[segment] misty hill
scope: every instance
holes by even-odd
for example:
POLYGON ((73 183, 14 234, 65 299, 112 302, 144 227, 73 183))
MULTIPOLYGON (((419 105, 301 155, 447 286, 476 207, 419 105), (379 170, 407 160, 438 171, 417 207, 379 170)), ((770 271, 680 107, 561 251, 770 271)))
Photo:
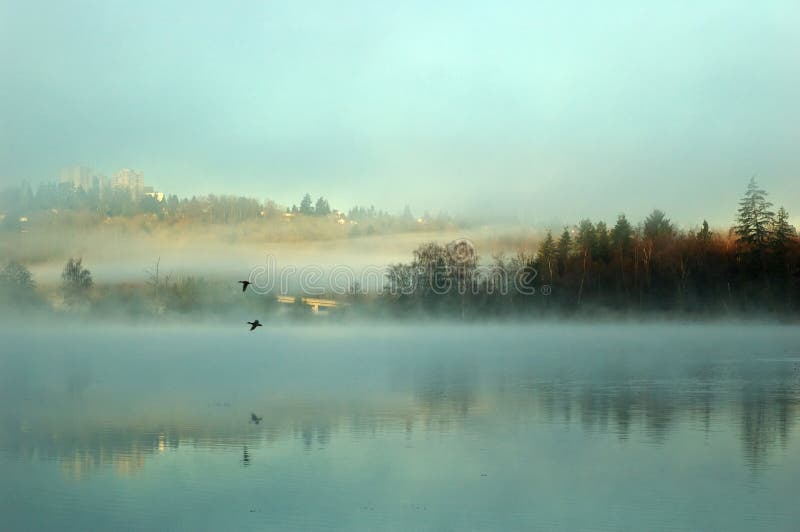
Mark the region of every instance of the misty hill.
POLYGON ((298 239, 309 240, 364 236, 399 232, 436 230, 456 226, 455 220, 445 214, 414 216, 408 206, 401 215, 393 215, 374 207, 353 206, 347 212, 333 208, 322 195, 315 202, 308 193, 295 205, 284 207, 268 199, 264 201, 242 196, 214 195, 186 198, 147 191, 147 187, 113 185, 93 186, 69 181, 41 184, 34 193, 29 184, 3 190, 0 194, 0 227, 8 231, 42 231, 55 226, 85 229, 103 224, 120 225, 150 231, 163 227, 181 229, 191 225, 226 225, 251 224, 254 230, 267 229, 274 241, 298 239))

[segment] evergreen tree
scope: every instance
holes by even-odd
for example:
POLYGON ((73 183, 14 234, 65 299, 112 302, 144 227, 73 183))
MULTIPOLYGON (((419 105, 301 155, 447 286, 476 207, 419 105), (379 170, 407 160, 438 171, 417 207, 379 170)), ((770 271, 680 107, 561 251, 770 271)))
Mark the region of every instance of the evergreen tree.
POLYGON ((631 248, 633 229, 631 225, 624 214, 620 214, 614 227, 611 232, 611 243, 617 254, 621 256, 625 256, 629 254, 631 248))
POLYGON ((704 243, 708 243, 710 240, 713 234, 709 229, 708 223, 704 218, 701 230, 698 232, 697 236, 698 240, 704 243))
POLYGON ((314 213, 319 216, 324 216, 330 214, 331 210, 328 201, 323 197, 319 197, 315 204, 314 213))
POLYGON ((796 229, 788 222, 789 215, 784 207, 780 207, 778 211, 772 227, 771 236, 771 246, 774 252, 780 256, 785 255, 790 243, 797 235, 796 229))
POLYGON ((644 222, 644 234, 647 239, 655 240, 661 237, 670 237, 674 235, 674 228, 664 212, 658 209, 654 209, 644 222))
POLYGON ((737 219, 737 224, 734 229, 739 243, 749 246, 752 250, 762 252, 769 242, 771 229, 773 225, 774 213, 769 209, 773 204, 766 200, 766 191, 759 188, 754 177, 752 177, 747 187, 744 197, 740 200, 737 219))
POLYGON ((314 213, 314 211, 312 199, 309 193, 306 193, 302 199, 300 204, 299 211, 302 214, 306 215, 310 215, 314 213))
POLYGON ((575 246, 576 250, 579 254, 594 253, 596 250, 596 229, 589 219, 584 219, 579 222, 577 230, 577 234, 575 240, 575 246))
POLYGON ((600 221, 596 225, 595 234, 596 232, 595 241, 595 247, 594 254, 597 259, 607 263, 610 259, 610 241, 609 234, 605 222, 600 221))
POLYGON ((565 227, 558 241, 557 246, 558 268, 560 273, 564 273, 566 270, 567 264, 572 246, 572 240, 569 228, 565 227))
POLYGON ((546 274, 548 283, 554 279, 554 271, 557 267, 557 248, 551 233, 552 232, 548 230, 545 238, 539 247, 536 260, 537 268, 539 270, 546 274))

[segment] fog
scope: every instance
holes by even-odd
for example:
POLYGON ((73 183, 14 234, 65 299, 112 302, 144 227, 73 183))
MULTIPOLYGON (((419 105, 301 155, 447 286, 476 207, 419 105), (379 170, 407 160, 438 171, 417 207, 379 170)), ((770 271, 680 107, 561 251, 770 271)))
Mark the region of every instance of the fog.
POLYGON ((146 279, 145 270, 153 268, 153 262, 161 258, 161 267, 167 273, 201 276, 212 279, 227 279, 233 281, 246 278, 253 267, 265 264, 269 255, 280 267, 320 266, 324 271, 336 266, 346 266, 357 270, 369 266, 384 267, 393 263, 409 260, 414 249, 421 243, 432 240, 447 242, 462 238, 470 239, 486 258, 498 253, 514 254, 521 250, 534 251, 542 231, 510 226, 488 226, 430 232, 401 233, 369 237, 310 240, 300 237, 295 241, 268 234, 249 234, 248 229, 235 226, 202 226, 185 229, 164 228, 147 231, 136 229, 105 228, 101 226, 82 230, 51 228, 20 234, 0 234, 0 245, 5 249, 7 258, 27 263, 37 279, 44 283, 59 282, 64 262, 72 256, 82 257, 98 282, 140 282, 146 279))
POLYGON ((798 211, 796 94, 800 88, 800 72, 791 52, 798 49, 798 6, 794 1, 752 2, 717 0, 700 3, 659 2, 644 9, 636 2, 505 2, 501 5, 412 2, 390 8, 368 2, 248 2, 231 8, 201 1, 190 10, 178 2, 101 5, 77 1, 53 10, 48 2, 0 2, 0 59, 4 66, 4 90, 0 105, 0 185, 55 180, 61 167, 82 163, 108 175, 122 167, 144 169, 146 180, 164 192, 187 195, 225 192, 273 199, 287 205, 307 191, 327 196, 336 205, 375 204, 399 213, 406 202, 418 211, 445 209, 464 216, 477 211, 524 223, 569 223, 583 216, 611 218, 623 209, 637 219, 659 206, 687 225, 708 218, 713 225, 727 223, 728 205, 738 197, 731 187, 758 173, 794 212, 798 211))
POLYGON ((3 331, 8 343, 1 360, 3 414, 36 434, 31 422, 48 431, 58 425, 61 431, 119 430, 133 426, 146 433, 156 427, 187 431, 204 444, 255 438, 272 427, 305 421, 334 428, 360 417, 390 427, 417 425, 423 430, 434 430, 443 423, 457 427, 476 418, 482 423, 503 424, 502 416, 516 416, 519 409, 533 408, 536 417, 570 416, 569 408, 580 409, 574 415, 585 424, 589 415, 612 415, 595 428, 608 431, 631 430, 639 420, 665 424, 641 426, 647 437, 668 438, 671 424, 684 416, 694 419, 699 404, 722 411, 705 413, 713 418, 740 415, 739 409, 755 392, 764 400, 780 400, 780 394, 788 394, 786 426, 775 436, 785 442, 797 436, 798 373, 800 333, 792 326, 716 324, 568 324, 549 322, 532 325, 489 325, 478 328, 460 325, 435 325, 419 322, 410 336, 406 326, 344 327, 267 327, 250 336, 225 324, 167 324, 139 327, 87 325, 79 330, 54 324, 45 330, 31 324, 3 331), (247 426, 250 411, 267 412, 265 427, 247 426), (629 412, 595 412, 625 399, 629 412), (606 390, 612 397, 610 403, 580 404, 588 395, 597 401, 606 390))
POLYGON ((34 522, 39 528, 83 529, 89 524, 107 526, 213 529, 233 523, 246 527, 363 529, 430 526, 485 529, 615 527, 633 523, 642 528, 750 530, 754 522, 772 529, 790 529, 798 517, 793 488, 799 470, 800 340, 796 327, 715 325, 599 325, 451 326, 305 327, 269 326, 252 334, 217 325, 40 327, 36 324, 2 330, 5 343, 0 358, 0 526, 13 529, 34 522))
POLYGON ((542 232, 509 226, 466 227, 349 237, 343 232, 314 237, 313 231, 295 230, 279 222, 266 226, 257 223, 224 225, 196 224, 180 227, 158 223, 151 225, 121 218, 83 227, 70 222, 63 227, 56 223, 37 225, 23 231, 0 231, 0 247, 7 264, 22 264, 30 272, 33 289, 16 289, 12 279, 6 293, 0 292, 0 311, 11 318, 21 312, 65 319, 93 317, 108 320, 112 317, 165 319, 164 310, 180 300, 181 310, 171 318, 187 317, 242 316, 268 308, 274 311, 276 295, 336 298, 356 315, 387 315, 385 311, 366 310, 342 300, 354 288, 371 298, 384 290, 389 265, 412 260, 414 249, 428 241, 445 243, 464 239, 477 248, 482 262, 503 254, 511 256, 521 252, 533 253, 542 232), (68 302, 63 276, 66 261, 79 257, 93 283, 83 291, 79 301, 68 302), (254 284, 243 295, 239 280, 249 280, 254 284))
POLYGON ((399 2, 53 2, 0 0, 0 530, 348 530, 797 530, 800 447, 800 267, 797 99, 800 91, 800 5, 795 1, 609 2, 399 2))
POLYGON ((607 228, 586 222, 559 235, 557 245, 549 232, 518 226, 448 226, 433 230, 397 231, 365 236, 350 236, 333 220, 311 216, 298 230, 285 221, 174 225, 153 219, 116 217, 84 226, 43 222, 18 231, 0 231, 0 248, 6 258, 0 278, 0 312, 9 317, 38 315, 51 319, 215 320, 223 316, 239 324, 257 317, 301 322, 329 317, 338 322, 364 319, 413 322, 422 319, 466 321, 535 321, 559 319, 646 320, 736 319, 792 321, 796 319, 796 285, 790 276, 792 255, 785 255, 786 264, 773 262, 768 286, 748 266, 732 239, 716 229, 701 242, 702 233, 678 232, 668 224, 665 235, 648 236, 647 229, 630 230, 627 254, 621 246, 612 255, 606 239, 606 257, 601 254, 588 265, 581 255, 588 252, 593 231, 607 228), (78 260, 87 284, 75 272, 66 277, 69 265, 78 260), (240 280, 252 283, 243 293, 240 280))

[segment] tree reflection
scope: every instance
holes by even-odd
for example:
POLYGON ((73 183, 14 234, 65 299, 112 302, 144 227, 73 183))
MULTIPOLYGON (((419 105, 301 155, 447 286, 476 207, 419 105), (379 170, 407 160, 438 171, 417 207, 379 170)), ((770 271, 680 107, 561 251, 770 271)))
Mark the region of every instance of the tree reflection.
POLYGON ((145 467, 149 456, 178 450, 183 446, 236 449, 244 466, 251 464, 250 449, 295 439, 307 453, 324 449, 338 438, 412 437, 418 432, 455 433, 469 429, 492 435, 498 427, 524 427, 530 423, 576 427, 586 432, 615 435, 622 442, 634 441, 662 445, 677 431, 696 431, 708 435, 714 426, 734 427, 741 442, 744 462, 756 471, 768 464, 770 450, 787 444, 800 411, 800 394, 782 364, 739 366, 737 370, 707 362, 691 365, 663 380, 622 366, 608 367, 601 373, 592 368, 583 371, 510 364, 507 369, 489 371, 475 363, 452 360, 400 368, 393 377, 392 394, 366 393, 357 401, 337 401, 329 397, 285 396, 264 400, 255 397, 247 401, 270 413, 259 426, 246 423, 248 409, 238 413, 234 407, 212 409, 213 401, 199 401, 207 410, 193 411, 173 410, 176 399, 169 390, 148 398, 135 397, 124 400, 132 407, 121 417, 113 403, 86 399, 89 377, 81 377, 78 370, 63 375, 66 385, 60 388, 62 396, 44 394, 33 384, 30 364, 5 362, 3 403, 0 408, 0 450, 24 460, 57 459, 67 477, 78 479, 109 465, 120 475, 135 475, 145 467))

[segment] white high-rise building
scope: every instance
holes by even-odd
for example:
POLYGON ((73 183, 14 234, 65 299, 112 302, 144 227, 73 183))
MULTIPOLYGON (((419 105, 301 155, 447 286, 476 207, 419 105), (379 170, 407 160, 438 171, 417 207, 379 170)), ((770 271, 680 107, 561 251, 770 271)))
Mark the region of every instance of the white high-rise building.
POLYGON ((144 192, 144 181, 142 172, 126 168, 124 168, 116 172, 113 176, 112 185, 113 187, 125 189, 130 191, 133 197, 141 197, 144 192))
POLYGON ((74 188, 81 188, 88 191, 94 187, 94 174, 92 169, 84 166, 77 165, 75 166, 67 167, 62 169, 60 175, 60 183, 70 184, 74 188))

